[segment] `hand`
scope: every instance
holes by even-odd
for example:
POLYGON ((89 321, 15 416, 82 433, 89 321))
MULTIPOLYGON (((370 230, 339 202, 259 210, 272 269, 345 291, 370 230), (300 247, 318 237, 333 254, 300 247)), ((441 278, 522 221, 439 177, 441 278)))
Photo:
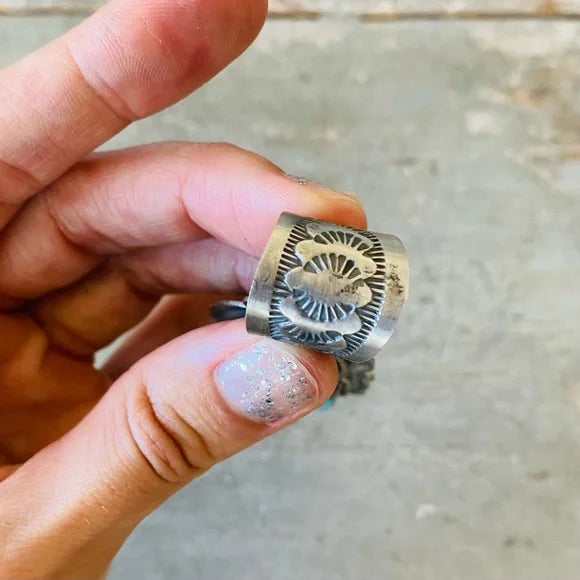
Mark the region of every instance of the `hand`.
POLYGON ((365 228, 364 212, 353 198, 319 186, 299 184, 266 160, 228 145, 168 143, 86 156, 132 121, 154 113, 180 99, 215 75, 250 44, 262 26, 266 11, 264 0, 115 0, 74 30, 0 73, 0 578, 84 578, 101 576, 133 527, 166 498, 215 464, 305 415, 330 396, 336 383, 336 365, 330 357, 247 335, 242 321, 205 326, 207 307, 215 292, 247 292, 256 263, 280 213, 284 210, 365 228), (102 370, 93 368, 93 353, 136 325, 137 329, 102 370), (274 387, 270 400, 251 387, 265 378, 274 387), (283 377, 298 390, 292 398, 281 387, 283 377))

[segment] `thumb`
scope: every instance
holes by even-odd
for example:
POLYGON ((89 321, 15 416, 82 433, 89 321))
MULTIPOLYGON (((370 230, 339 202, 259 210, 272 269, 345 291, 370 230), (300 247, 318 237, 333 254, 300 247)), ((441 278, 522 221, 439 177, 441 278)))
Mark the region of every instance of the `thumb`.
POLYGON ((241 320, 200 328, 177 339, 145 357, 118 380, 94 409, 72 432, 35 456, 1 485, 0 518, 4 530, 17 525, 18 533, 13 542, 15 558, 11 565, 10 550, 0 565, 0 577, 41 577, 52 575, 86 575, 102 573, 126 537, 141 519, 181 487, 217 463, 297 420, 324 402, 332 393, 337 381, 336 362, 329 356, 248 335, 241 320), (24 548, 26 552, 26 576, 18 566, 23 564, 18 555, 24 548), (91 571, 84 566, 90 560, 91 571))

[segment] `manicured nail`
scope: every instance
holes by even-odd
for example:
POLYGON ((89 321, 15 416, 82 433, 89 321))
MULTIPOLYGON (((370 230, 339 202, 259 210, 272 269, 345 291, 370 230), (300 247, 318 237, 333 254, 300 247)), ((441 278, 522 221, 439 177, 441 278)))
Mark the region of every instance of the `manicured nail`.
POLYGON ((325 194, 337 197, 344 197, 352 199, 359 201, 358 197, 355 193, 342 191, 324 185, 318 182, 305 177, 288 174, 285 175, 289 178, 301 185, 308 186, 324 192, 325 194))
POLYGON ((318 394, 318 388, 315 380, 309 372, 289 350, 270 341, 261 341, 239 352, 218 366, 215 372, 216 383, 227 403, 237 412, 255 421, 266 422, 274 422, 297 414, 309 407, 318 394))

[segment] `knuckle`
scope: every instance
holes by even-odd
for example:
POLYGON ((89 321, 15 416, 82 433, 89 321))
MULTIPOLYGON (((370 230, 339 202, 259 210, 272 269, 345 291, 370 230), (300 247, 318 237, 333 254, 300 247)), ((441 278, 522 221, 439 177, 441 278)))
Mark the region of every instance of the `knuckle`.
POLYGON ((0 171, 3 176, 3 180, 7 187, 3 187, 0 193, 0 201, 3 205, 12 206, 15 212, 24 201, 33 193, 42 189, 43 183, 32 171, 24 165, 20 165, 11 160, 5 159, 0 151, 0 171))
MULTIPOLYGON (((77 47, 78 39, 73 36, 62 44, 64 48, 69 61, 84 85, 95 96, 94 103, 95 106, 100 105, 104 112, 111 116, 123 125, 130 123, 142 117, 138 112, 133 110, 130 103, 124 98, 118 88, 110 85, 105 77, 101 75, 101 68, 93 66, 93 63, 87 64, 87 58, 79 58, 79 52, 77 47)), ((108 41, 109 45, 107 49, 112 50, 110 38, 108 41)))
POLYGON ((131 436, 141 458, 148 464, 156 478, 170 484, 183 484, 206 471, 216 463, 218 459, 199 428, 187 421, 169 404, 165 405, 152 400, 150 396, 145 382, 141 381, 138 387, 132 390, 127 403, 127 422, 131 436))

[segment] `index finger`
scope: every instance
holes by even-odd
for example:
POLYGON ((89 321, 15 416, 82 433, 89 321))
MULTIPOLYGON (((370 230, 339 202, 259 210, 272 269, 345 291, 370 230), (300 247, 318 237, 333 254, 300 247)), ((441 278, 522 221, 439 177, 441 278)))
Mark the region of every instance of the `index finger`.
POLYGON ((264 21, 267 2, 263 0, 114 0, 70 32, 0 73, 0 229, 24 201, 62 174, 78 160, 109 139, 132 121, 152 114, 174 103, 207 81, 241 53, 257 35, 264 21))

